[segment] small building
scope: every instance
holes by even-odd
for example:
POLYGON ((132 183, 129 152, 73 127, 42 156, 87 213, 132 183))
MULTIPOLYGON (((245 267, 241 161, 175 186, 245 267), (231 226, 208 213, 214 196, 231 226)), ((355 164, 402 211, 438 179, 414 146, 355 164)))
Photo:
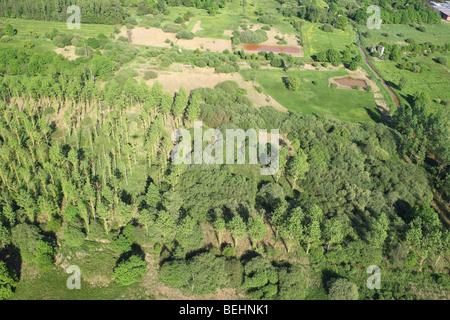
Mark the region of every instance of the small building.
POLYGON ((381 57, 384 53, 385 49, 385 47, 379 45, 376 47, 377 53, 378 51, 381 57))
POLYGON ((439 3, 431 1, 429 3, 433 9, 434 11, 438 12, 441 16, 443 20, 450 21, 450 1, 446 1, 442 3, 439 3))

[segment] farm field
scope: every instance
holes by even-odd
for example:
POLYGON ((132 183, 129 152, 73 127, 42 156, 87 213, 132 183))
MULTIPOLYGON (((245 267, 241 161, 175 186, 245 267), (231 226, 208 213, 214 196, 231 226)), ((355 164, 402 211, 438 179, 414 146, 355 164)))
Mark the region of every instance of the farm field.
MULTIPOLYGON (((263 87, 265 92, 271 96, 278 102, 290 110, 304 114, 314 114, 323 116, 328 118, 354 122, 373 122, 371 115, 379 113, 371 92, 357 91, 350 89, 346 89, 330 88, 328 81, 329 78, 348 74, 343 70, 336 71, 313 71, 309 70, 301 71, 289 71, 286 73, 282 71, 272 70, 261 70, 257 75, 256 81, 263 87), (281 78, 291 74, 296 74, 302 81, 299 91, 293 92, 287 90, 281 78), (314 80, 318 84, 313 84, 314 80)), ((245 70, 240 72, 246 80, 253 72, 245 70)))
POLYGON ((418 43, 431 42, 438 45, 443 45, 449 42, 450 24, 445 22, 435 25, 426 25, 426 32, 419 31, 415 28, 408 25, 390 25, 382 24, 380 29, 373 29, 369 30, 366 25, 357 25, 361 33, 366 32, 370 32, 370 38, 362 37, 366 46, 374 46, 379 44, 379 42, 384 42, 392 44, 397 43, 406 45, 405 40, 409 38, 414 40, 418 43))
MULTIPOLYGON (((378 70, 380 74, 403 102, 410 101, 412 96, 419 91, 424 92, 429 96, 431 105, 431 111, 436 112, 442 111, 445 107, 439 101, 450 101, 450 94, 448 87, 450 80, 450 70, 448 65, 443 65, 437 62, 436 59, 442 57, 450 60, 450 53, 433 52, 432 54, 412 56, 407 52, 402 55, 403 61, 407 61, 410 63, 418 63, 421 67, 421 73, 415 73, 408 70, 402 70, 397 67, 398 63, 387 59, 370 58, 374 67, 378 70), (406 84, 400 91, 398 83, 401 78, 407 79, 406 84)), ((417 44, 426 43, 431 43, 443 46, 449 41, 450 24, 446 23, 441 23, 437 25, 426 25, 426 32, 419 31, 415 28, 403 25, 382 25, 380 30, 375 29, 369 30, 364 26, 357 26, 362 34, 368 31, 370 35, 369 37, 361 36, 362 43, 367 47, 371 46, 373 47, 382 42, 390 44, 396 44, 404 46, 408 45, 405 39, 413 39, 417 44)))
POLYGON ((357 51, 356 40, 356 34, 350 26, 347 26, 346 31, 334 28, 333 32, 325 32, 319 28, 323 25, 306 21, 302 21, 302 28, 304 49, 305 58, 309 59, 316 54, 320 52, 325 51, 331 48, 335 49, 339 51, 349 48, 352 50, 357 51))

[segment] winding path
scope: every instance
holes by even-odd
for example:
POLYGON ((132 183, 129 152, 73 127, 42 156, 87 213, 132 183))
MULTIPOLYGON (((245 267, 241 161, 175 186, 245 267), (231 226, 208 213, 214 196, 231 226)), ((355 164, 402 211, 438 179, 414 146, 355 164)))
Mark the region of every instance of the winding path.
MULTIPOLYGON (((371 69, 375 76, 380 80, 382 84, 388 91, 392 97, 397 107, 399 106, 399 100, 397 96, 392 90, 385 82, 383 79, 376 70, 371 64, 363 47, 362 46, 359 33, 355 26, 354 26, 352 22, 351 25, 355 31, 357 36, 357 43, 362 54, 365 62, 367 66, 371 69)), ((379 106, 381 113, 387 118, 385 119, 390 119, 390 115, 389 111, 384 108, 380 106, 379 106)))

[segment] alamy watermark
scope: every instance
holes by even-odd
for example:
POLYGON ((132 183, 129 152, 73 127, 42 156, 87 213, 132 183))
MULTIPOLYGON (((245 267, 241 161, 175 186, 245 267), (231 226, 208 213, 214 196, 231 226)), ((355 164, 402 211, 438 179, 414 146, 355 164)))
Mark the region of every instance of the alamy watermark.
POLYGON ((72 14, 67 20, 67 28, 72 30, 73 29, 80 29, 81 27, 81 11, 79 7, 75 5, 72 5, 67 8, 67 14, 72 14))
POLYGON ((73 273, 67 280, 66 283, 67 288, 71 290, 74 289, 81 289, 81 271, 79 267, 75 265, 71 265, 66 269, 66 273, 70 274, 73 273))
POLYGON ((366 14, 372 14, 372 15, 368 17, 366 24, 368 29, 380 29, 381 27, 382 20, 381 19, 381 14, 380 7, 376 5, 372 5, 367 8, 366 14))
POLYGON ((381 287, 381 272, 379 267, 375 265, 372 265, 368 267, 366 271, 367 273, 372 274, 367 280, 366 284, 367 288, 372 290, 375 289, 380 289, 381 287))
POLYGON ((263 165, 260 170, 260 175, 273 175, 279 170, 279 129, 272 129, 270 134, 264 129, 249 129, 245 131, 242 129, 226 129, 226 133, 225 144, 223 135, 221 131, 217 129, 209 129, 203 132, 201 121, 194 121, 194 132, 193 145, 191 135, 189 130, 185 129, 177 129, 172 134, 172 142, 178 143, 171 152, 171 159, 174 164, 224 164, 225 159, 225 164, 245 164, 247 159, 247 164, 257 164, 258 162, 263 165), (246 141, 248 141, 248 154, 246 154, 246 141), (203 143, 208 143, 207 147, 203 148, 203 143), (224 147, 226 155, 224 159, 224 147))

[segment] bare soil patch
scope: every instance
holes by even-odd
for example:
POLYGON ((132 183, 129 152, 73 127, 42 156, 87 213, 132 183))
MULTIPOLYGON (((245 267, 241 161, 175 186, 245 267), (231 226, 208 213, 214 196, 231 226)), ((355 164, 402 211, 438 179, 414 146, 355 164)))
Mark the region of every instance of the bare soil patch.
POLYGON ((254 87, 255 83, 244 81, 242 77, 239 73, 226 74, 214 72, 214 68, 201 68, 193 66, 178 64, 173 64, 168 71, 160 71, 157 79, 145 81, 151 86, 157 80, 163 85, 164 90, 172 94, 178 91, 181 86, 188 92, 196 88, 203 87, 213 87, 219 83, 229 80, 236 81, 239 85, 241 87, 247 90, 247 95, 252 101, 255 107, 270 106, 283 111, 287 111, 288 110, 271 97, 263 93, 259 93, 254 87))
MULTIPOLYGON (((268 47, 272 47, 277 48, 273 50, 278 50, 284 51, 283 48, 295 48, 298 52, 293 53, 285 51, 296 57, 303 57, 304 55, 303 51, 303 47, 298 45, 298 40, 295 34, 286 34, 279 32, 274 28, 272 26, 271 30, 266 31, 268 38, 268 40, 262 43, 258 44, 259 46, 268 47), (284 38, 288 43, 284 45, 278 45, 277 42, 280 41, 274 37, 279 36, 280 38, 284 38)), ((255 31, 261 28, 264 25, 258 24, 254 24, 247 29, 255 31)), ((253 52, 256 50, 250 50, 243 48, 248 52, 253 52)), ((243 29, 239 27, 239 31, 243 31, 243 29)), ((273 51, 269 49, 267 49, 263 51, 273 51)), ((277 52, 279 51, 275 51, 273 53, 277 52)))
MULTIPOLYGON (((191 50, 201 49, 202 50, 209 50, 213 52, 221 52, 227 49, 227 50, 231 51, 231 41, 227 40, 210 38, 201 38, 197 37, 191 40, 182 39, 178 39, 175 37, 176 33, 166 33, 157 28, 152 28, 136 27, 131 30, 131 43, 134 44, 158 47, 170 48, 170 43, 166 43, 166 39, 168 39, 175 44, 184 49, 191 50)), ((123 28, 118 36, 123 36, 127 37, 127 29, 123 28)), ((196 27, 199 23, 197 21, 196 27)), ((194 33, 195 25, 194 27, 193 31, 194 33)), ((201 30, 199 29, 195 31, 201 30)))
POLYGON ((67 46, 63 48, 56 48, 55 51, 57 54, 61 54, 62 55, 66 58, 70 60, 74 60, 78 58, 78 57, 75 53, 75 46, 71 45, 72 46, 67 46))

